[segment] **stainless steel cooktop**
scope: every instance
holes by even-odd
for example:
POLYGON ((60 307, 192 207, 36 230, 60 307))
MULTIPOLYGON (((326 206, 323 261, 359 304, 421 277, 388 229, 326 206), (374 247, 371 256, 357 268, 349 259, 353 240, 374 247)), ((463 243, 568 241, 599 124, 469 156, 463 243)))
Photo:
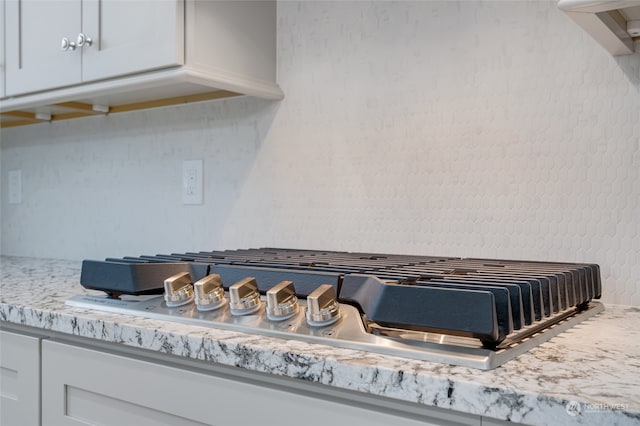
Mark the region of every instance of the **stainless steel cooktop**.
POLYGON ((321 344, 370 352, 482 369, 492 369, 512 359, 578 323, 604 310, 603 304, 593 301, 601 295, 599 267, 592 264, 475 259, 280 249, 247 250, 146 256, 83 262, 81 283, 84 287, 104 290, 105 296, 74 296, 66 302, 70 306, 321 344))

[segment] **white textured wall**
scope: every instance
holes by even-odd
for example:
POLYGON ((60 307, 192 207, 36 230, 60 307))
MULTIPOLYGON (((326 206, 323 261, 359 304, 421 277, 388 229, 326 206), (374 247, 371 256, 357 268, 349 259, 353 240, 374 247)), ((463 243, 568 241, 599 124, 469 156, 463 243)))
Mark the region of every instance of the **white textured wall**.
POLYGON ((593 262, 602 265, 605 301, 640 305, 640 54, 613 58, 555 7, 555 2, 284 2, 279 5, 279 82, 287 96, 280 104, 246 98, 2 130, 2 175, 17 167, 23 170, 24 203, 14 207, 2 199, 2 253, 79 259, 176 251, 272 246, 467 256, 503 257, 593 262), (181 206, 181 161, 203 157, 205 166, 205 205, 181 206))

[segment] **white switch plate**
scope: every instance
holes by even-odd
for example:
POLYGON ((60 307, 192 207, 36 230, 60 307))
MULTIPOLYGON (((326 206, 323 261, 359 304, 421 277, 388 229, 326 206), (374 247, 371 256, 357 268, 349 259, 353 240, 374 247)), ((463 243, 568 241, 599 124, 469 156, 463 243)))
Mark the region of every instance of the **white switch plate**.
POLYGON ((197 205, 203 203, 203 160, 184 160, 183 163, 182 186, 182 203, 186 205, 197 205))
POLYGON ((20 204, 22 201, 22 183, 21 170, 12 170, 8 172, 9 192, 9 197, 8 204, 20 204))

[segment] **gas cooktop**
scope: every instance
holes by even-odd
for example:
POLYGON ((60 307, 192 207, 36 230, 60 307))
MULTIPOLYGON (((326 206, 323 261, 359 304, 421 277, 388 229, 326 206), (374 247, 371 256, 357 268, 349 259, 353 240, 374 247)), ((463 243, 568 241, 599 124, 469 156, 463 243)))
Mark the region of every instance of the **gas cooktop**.
POLYGON ((82 265, 81 284, 87 288, 105 291, 105 296, 75 296, 67 301, 68 305, 169 321, 298 340, 372 352, 484 369, 494 368, 529 350, 577 323, 604 310, 603 304, 593 301, 602 295, 599 265, 592 264, 380 254, 268 248, 112 258, 103 261, 85 260, 82 265))

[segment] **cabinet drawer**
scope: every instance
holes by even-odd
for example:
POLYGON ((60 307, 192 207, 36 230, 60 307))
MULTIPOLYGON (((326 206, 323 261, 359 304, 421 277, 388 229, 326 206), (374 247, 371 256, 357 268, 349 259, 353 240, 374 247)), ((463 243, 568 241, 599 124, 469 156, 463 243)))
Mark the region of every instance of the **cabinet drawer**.
MULTIPOLYGON (((433 418, 408 417, 379 411, 373 406, 317 396, 300 389, 294 390, 283 389, 282 385, 270 387, 262 380, 259 384, 186 368, 179 368, 47 340, 43 342, 43 369, 42 384, 44 425, 77 425, 81 424, 114 425, 132 424, 139 425, 259 425, 264 424, 322 426, 329 424, 415 426, 435 423, 433 418)), ((436 424, 461 424, 452 416, 448 419, 440 417, 436 424)), ((479 418, 465 418, 464 423, 479 424, 479 418)))

